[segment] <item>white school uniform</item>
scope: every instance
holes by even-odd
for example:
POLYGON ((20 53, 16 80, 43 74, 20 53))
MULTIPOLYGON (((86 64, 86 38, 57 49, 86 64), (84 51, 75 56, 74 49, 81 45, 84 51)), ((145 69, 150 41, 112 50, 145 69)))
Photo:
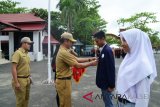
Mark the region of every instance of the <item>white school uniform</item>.
POLYGON ((126 55, 120 66, 118 73, 117 82, 117 88, 118 94, 124 95, 128 97, 127 100, 129 100, 131 102, 135 103, 135 107, 148 107, 149 98, 150 92, 150 86, 151 84, 154 80, 157 75, 156 67, 155 62, 154 56, 151 43, 149 38, 147 34, 142 31, 138 29, 129 29, 131 30, 124 31, 120 33, 120 37, 125 39, 129 46, 130 50, 130 52, 126 54, 126 55), (149 78, 147 77, 150 76, 149 78))

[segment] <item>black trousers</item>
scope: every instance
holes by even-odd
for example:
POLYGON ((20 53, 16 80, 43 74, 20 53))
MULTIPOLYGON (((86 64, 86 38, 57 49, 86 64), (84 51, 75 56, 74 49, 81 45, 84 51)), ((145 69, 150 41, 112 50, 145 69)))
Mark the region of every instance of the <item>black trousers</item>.
POLYGON ((60 103, 58 94, 57 92, 56 97, 57 107, 60 107, 60 103))
MULTIPOLYGON (((60 107, 60 102, 59 97, 57 91, 56 92, 56 97, 57 107, 60 107)), ((55 74, 54 80, 56 80, 56 71, 55 74)))

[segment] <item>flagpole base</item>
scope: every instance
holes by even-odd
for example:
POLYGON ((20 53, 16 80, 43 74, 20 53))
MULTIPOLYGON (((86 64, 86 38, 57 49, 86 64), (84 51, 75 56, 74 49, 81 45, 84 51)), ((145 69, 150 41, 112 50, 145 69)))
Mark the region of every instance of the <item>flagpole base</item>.
POLYGON ((46 79, 48 80, 44 80, 43 79, 42 84, 50 85, 54 85, 55 84, 54 80, 50 80, 46 79))

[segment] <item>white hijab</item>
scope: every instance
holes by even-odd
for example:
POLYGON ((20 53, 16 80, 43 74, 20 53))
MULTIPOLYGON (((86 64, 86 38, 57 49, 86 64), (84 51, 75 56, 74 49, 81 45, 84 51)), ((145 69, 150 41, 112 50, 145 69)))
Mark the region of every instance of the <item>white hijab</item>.
POLYGON ((138 29, 129 29, 131 30, 124 31, 120 33, 120 37, 125 39, 129 46, 130 50, 130 52, 126 54, 126 55, 120 66, 118 73, 117 82, 117 89, 118 93, 123 94, 131 87, 133 86, 150 75, 150 84, 152 83, 157 75, 156 67, 155 62, 154 56, 151 43, 149 38, 147 34, 142 31, 138 29))

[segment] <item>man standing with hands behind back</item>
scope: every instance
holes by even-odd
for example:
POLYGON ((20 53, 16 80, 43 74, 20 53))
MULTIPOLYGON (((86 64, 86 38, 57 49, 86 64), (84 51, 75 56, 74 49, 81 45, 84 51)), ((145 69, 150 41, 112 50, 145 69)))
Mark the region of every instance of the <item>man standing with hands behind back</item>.
POLYGON ((12 82, 12 86, 14 90, 16 98, 16 107, 28 107, 29 98, 30 86, 31 81, 30 78, 30 59, 28 54, 28 50, 29 51, 31 46, 33 43, 30 39, 29 37, 23 37, 21 40, 21 47, 16 51, 15 52, 12 57, 12 75, 13 77, 12 82))
POLYGON ((114 56, 112 50, 108 45, 105 40, 105 33, 102 31, 100 31, 96 33, 95 32, 94 36, 96 44, 101 48, 102 48, 99 55, 98 65, 97 67, 96 82, 97 86, 101 89, 103 98, 105 105, 105 107, 113 107, 112 99, 111 96, 112 96, 111 94, 115 87, 115 65, 114 56))

